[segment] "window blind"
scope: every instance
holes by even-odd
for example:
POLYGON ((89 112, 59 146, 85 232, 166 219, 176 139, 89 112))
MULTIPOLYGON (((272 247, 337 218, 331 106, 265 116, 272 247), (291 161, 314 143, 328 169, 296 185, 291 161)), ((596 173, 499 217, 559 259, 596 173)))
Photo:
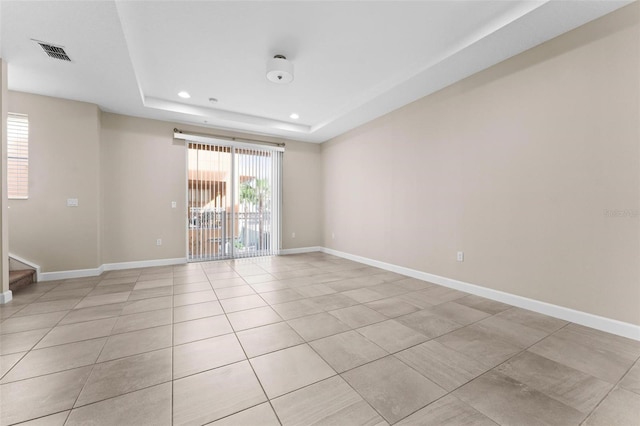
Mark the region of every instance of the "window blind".
POLYGON ((8 154, 7 171, 8 198, 13 199, 28 199, 29 150, 28 145, 28 139, 29 129, 28 116, 23 114, 9 113, 7 123, 7 150, 8 154))
POLYGON ((274 255, 279 253, 281 241, 282 165, 283 152, 281 147, 275 148, 222 141, 218 144, 194 142, 187 139, 188 185, 187 198, 189 222, 188 261, 197 261, 274 255))

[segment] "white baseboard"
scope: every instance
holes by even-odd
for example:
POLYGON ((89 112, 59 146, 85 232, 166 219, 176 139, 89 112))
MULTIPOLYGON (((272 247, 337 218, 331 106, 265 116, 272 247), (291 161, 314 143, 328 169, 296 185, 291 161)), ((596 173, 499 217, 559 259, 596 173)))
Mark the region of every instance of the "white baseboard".
POLYGON ((164 266, 182 264, 186 263, 186 258, 173 258, 171 259, 160 259, 154 260, 113 263, 104 264, 96 268, 90 269, 84 269, 64 271, 49 272, 41 273, 38 281, 50 281, 74 278, 93 277, 98 276, 106 271, 130 269, 159 266, 164 266))
POLYGON ((187 258, 172 258, 168 259, 162 259, 142 261, 138 261, 126 262, 103 264, 102 267, 104 271, 143 268, 148 267, 167 266, 183 264, 187 262, 187 258))
POLYGON ((97 267, 99 268, 83 269, 62 271, 46 272, 41 273, 38 281, 42 282, 60 280, 66 279, 77 278, 92 277, 99 276, 103 271, 103 266, 97 267))
MULTIPOLYGON (((621 336, 640 341, 640 326, 532 299, 449 278, 388 263, 319 246, 280 250, 280 254, 285 255, 316 252, 322 252, 400 274, 430 282, 511 305, 621 336)), ((40 273, 37 281, 46 281, 97 276, 106 271, 182 264, 186 263, 186 258, 175 258, 104 264, 97 268, 89 269, 40 273)), ((13 297, 9 291, 0 294, 0 303, 6 303, 13 297)), ((21 259, 15 258, 21 262, 29 264, 21 259)))
POLYGON ((485 287, 448 278, 408 268, 322 247, 322 252, 401 274, 490 299, 564 320, 624 337, 640 341, 640 326, 552 304, 492 289, 485 287))
POLYGON ((36 271, 36 281, 40 281, 41 272, 40 267, 40 266, 34 263, 24 259, 19 256, 9 253, 9 258, 12 258, 19 262, 32 268, 36 271))
POLYGON ((313 246, 311 247, 294 248, 288 249, 281 249, 279 253, 281 255, 299 254, 304 253, 317 252, 321 252, 323 249, 323 247, 317 246, 313 246))
POLYGON ((5 304, 9 302, 13 299, 11 290, 7 290, 7 291, 0 293, 0 304, 5 304))

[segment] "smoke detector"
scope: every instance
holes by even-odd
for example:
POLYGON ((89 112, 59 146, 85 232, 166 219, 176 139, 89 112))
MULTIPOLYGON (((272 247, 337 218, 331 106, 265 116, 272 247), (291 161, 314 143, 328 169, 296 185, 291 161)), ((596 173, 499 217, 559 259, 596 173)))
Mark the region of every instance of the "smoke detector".
POLYGON ((287 60, 285 56, 281 55, 276 55, 268 62, 266 78, 270 81, 279 84, 286 84, 292 82, 294 78, 293 73, 293 64, 287 60))

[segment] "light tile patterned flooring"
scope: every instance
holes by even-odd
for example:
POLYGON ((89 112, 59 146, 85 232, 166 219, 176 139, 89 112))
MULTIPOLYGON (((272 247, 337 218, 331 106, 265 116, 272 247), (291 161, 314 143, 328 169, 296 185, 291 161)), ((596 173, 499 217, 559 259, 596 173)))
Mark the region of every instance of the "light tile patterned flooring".
POLYGON ((640 425, 640 343, 461 292, 320 253, 107 272, 100 277, 40 283, 16 294, 13 302, 0 306, 0 380, 1 424, 62 425, 106 424, 119 425, 201 425, 306 425, 319 423, 341 425, 425 424, 444 425, 524 425, 528 424, 589 425, 640 425))

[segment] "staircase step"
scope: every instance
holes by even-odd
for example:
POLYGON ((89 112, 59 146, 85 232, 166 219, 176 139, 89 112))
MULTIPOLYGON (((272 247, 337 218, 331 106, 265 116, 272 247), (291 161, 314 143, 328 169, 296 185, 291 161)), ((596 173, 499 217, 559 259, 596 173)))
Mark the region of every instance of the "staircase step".
POLYGON ((28 269, 29 270, 17 270, 9 271, 9 287, 12 292, 14 292, 31 284, 35 282, 36 271, 32 270, 28 269))

